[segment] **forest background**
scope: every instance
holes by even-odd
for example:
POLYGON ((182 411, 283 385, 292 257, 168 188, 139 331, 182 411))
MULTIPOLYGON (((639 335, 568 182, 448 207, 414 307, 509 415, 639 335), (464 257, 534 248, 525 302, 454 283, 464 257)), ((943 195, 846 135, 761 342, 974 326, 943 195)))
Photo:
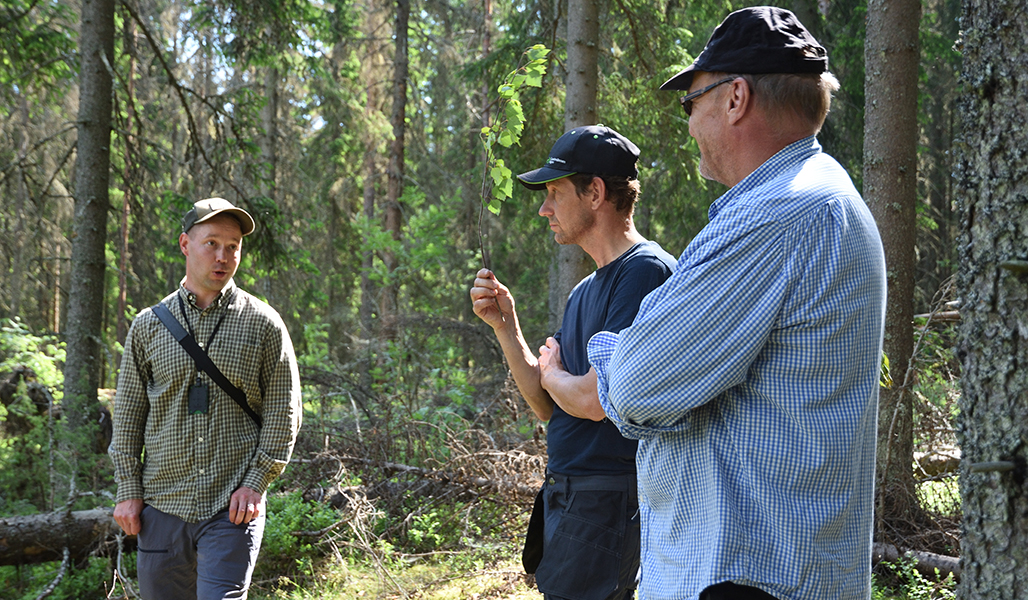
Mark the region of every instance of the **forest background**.
MULTIPOLYGON (((717 24, 742 1, 612 0, 597 3, 597 35, 583 42, 569 35, 569 3, 557 0, 499 3, 490 0, 352 1, 142 0, 114 3, 114 26, 99 36, 114 52, 96 68, 110 78, 111 143, 83 157, 85 29, 97 1, 7 0, 0 9, 0 307, 0 370, 9 381, 0 451, 6 467, 0 475, 0 517, 112 506, 110 465, 94 451, 96 399, 71 402, 65 344, 84 337, 99 350, 84 382, 109 404, 126 333, 134 315, 177 287, 184 268, 176 242, 181 215, 198 199, 220 195, 249 210, 259 227, 246 241, 236 283, 274 305, 289 327, 301 368, 307 416, 294 463, 273 490, 271 507, 283 516, 267 541, 257 591, 285 594, 357 585, 402 598, 446 587, 447 576, 416 584, 403 579, 411 564, 450 560, 454 571, 479 572, 512 556, 545 461, 545 434, 517 395, 492 334, 473 315, 467 292, 476 269, 488 264, 512 290, 529 345, 539 345, 557 327, 567 290, 583 273, 568 269, 537 209, 543 198, 516 185, 496 215, 482 208, 492 195, 494 162, 488 162, 481 129, 516 117, 499 102, 498 86, 536 43, 551 49, 539 87, 519 91, 525 126, 519 144, 490 148, 513 174, 538 167, 569 120, 566 92, 575 73, 574 44, 582 42, 596 51, 595 102, 586 112, 635 141, 642 151, 637 228, 677 257, 706 222, 706 210, 725 188, 698 176, 698 152, 675 94, 656 91, 661 82, 691 62, 717 24), (101 253, 79 289, 75 274, 88 160, 109 151, 108 179, 93 222, 101 253), (357 569, 324 582, 326 563, 357 569), (96 300, 95 313, 75 313, 82 295, 96 300), (360 580, 357 564, 370 564, 370 581, 360 580), (96 330, 86 336, 74 331, 85 321, 96 330), (66 419, 48 407, 65 405, 66 419)), ((958 556, 960 507, 955 478, 957 373, 952 324, 958 229, 952 146, 960 125, 959 0, 923 0, 913 22, 917 65, 906 85, 916 92, 912 173, 909 292, 917 339, 893 373, 910 416, 899 448, 900 482, 878 505, 905 507, 879 517, 876 542, 958 556)), ((819 140, 864 189, 868 14, 866 0, 784 1, 828 49, 831 68, 842 84, 819 140)), ((117 560, 79 558, 32 568, 0 567, 7 588, 31 598, 71 564, 73 572, 51 594, 130 593, 132 564, 122 565, 114 541, 88 550, 117 560)), ((493 597, 526 587, 510 564, 493 597)), ((906 566, 882 572, 900 587, 921 576, 906 566)))

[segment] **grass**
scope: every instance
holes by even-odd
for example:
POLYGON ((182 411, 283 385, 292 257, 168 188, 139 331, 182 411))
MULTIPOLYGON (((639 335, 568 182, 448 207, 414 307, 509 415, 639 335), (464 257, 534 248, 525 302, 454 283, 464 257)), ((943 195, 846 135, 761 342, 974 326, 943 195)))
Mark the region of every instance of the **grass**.
POLYGON ((474 599, 539 600, 543 597, 529 582, 520 565, 520 561, 513 557, 493 562, 468 565, 466 561, 452 556, 444 558, 421 557, 402 562, 407 564, 394 564, 384 571, 377 566, 373 560, 335 560, 320 566, 313 572, 296 581, 286 579, 258 582, 251 588, 250 598, 265 600, 386 600, 408 598, 423 600, 474 599))

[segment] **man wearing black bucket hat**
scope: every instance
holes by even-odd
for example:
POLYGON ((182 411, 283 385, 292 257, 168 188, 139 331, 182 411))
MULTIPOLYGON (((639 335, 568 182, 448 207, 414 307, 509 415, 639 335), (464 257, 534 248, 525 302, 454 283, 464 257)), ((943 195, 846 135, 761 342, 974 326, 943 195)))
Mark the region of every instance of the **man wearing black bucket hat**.
POLYGON ((126 340, 119 376, 113 418, 113 438, 109 448, 118 489, 113 517, 127 534, 138 536, 137 569, 141 596, 146 600, 245 598, 262 540, 265 521, 265 492, 287 464, 300 426, 301 412, 299 377, 290 336, 276 310, 235 286, 233 277, 239 264, 243 238, 255 229, 253 218, 245 211, 218 197, 197 201, 183 217, 178 243, 185 260, 185 275, 178 290, 136 316, 126 340))
POLYGON ((837 83, 827 70, 827 54, 790 11, 772 7, 753 7, 732 13, 717 27, 697 60, 660 87, 683 92, 681 103, 699 147, 701 174, 731 187, 709 209, 710 222, 687 247, 672 278, 646 298, 630 328, 595 335, 587 347, 604 411, 625 436, 639 440, 638 471, 643 543, 641 597, 651 600, 863 600, 869 597, 877 399, 886 288, 884 257, 875 222, 840 164, 822 152, 816 139, 837 83))
POLYGON ((638 147, 612 129, 600 125, 573 128, 556 141, 544 166, 517 177, 527 188, 547 192, 538 214, 547 218, 558 244, 577 244, 595 260, 598 269, 575 287, 568 299, 561 328, 541 348, 538 360, 529 348, 521 332, 511 293, 488 268, 478 271, 471 293, 475 313, 494 329, 522 395, 539 419, 549 421, 547 479, 538 497, 526 541, 522 562, 548 600, 564 599, 591 600, 633 598, 639 567, 639 527, 635 461, 636 441, 625 439, 605 417, 598 400, 595 375, 587 361, 586 342, 600 330, 618 331, 631 323, 644 296, 665 281, 674 268, 674 258, 636 232, 632 215, 639 191, 637 172, 638 147))

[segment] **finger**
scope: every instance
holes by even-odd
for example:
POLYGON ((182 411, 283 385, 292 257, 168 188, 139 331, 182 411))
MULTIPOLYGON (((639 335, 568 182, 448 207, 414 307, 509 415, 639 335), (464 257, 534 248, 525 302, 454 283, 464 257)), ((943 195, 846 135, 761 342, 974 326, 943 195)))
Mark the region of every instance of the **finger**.
POLYGON ((486 268, 481 268, 476 275, 477 278, 488 279, 496 279, 492 271, 486 268))
POLYGON ((472 288, 470 293, 473 299, 482 299, 487 298, 491 299, 497 297, 497 290, 494 288, 488 288, 477 286, 472 288))
POLYGON ((476 278, 474 282, 474 288, 486 289, 491 290, 495 290, 499 288, 498 280, 490 278, 476 278))
POLYGON ((230 505, 230 522, 237 525, 242 523, 245 513, 245 506, 243 501, 239 498, 234 496, 231 500, 230 505))

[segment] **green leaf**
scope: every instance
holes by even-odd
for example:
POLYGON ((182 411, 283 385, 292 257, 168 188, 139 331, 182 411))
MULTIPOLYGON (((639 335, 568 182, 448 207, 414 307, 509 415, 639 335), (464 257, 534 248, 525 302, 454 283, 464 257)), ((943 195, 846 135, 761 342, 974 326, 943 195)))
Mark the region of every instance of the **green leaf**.
POLYGON ((511 130, 505 130, 499 135, 498 143, 503 146, 508 148, 512 146, 517 140, 511 130))
POLYGON ((541 44, 535 44, 526 51, 529 61, 535 61, 544 60, 550 51, 548 48, 541 44))
POLYGON ((518 142, 520 137, 523 132, 526 119, 520 102, 516 101, 512 101, 506 105, 504 109, 506 117, 508 120, 508 126, 513 132, 515 136, 514 142, 518 142))

